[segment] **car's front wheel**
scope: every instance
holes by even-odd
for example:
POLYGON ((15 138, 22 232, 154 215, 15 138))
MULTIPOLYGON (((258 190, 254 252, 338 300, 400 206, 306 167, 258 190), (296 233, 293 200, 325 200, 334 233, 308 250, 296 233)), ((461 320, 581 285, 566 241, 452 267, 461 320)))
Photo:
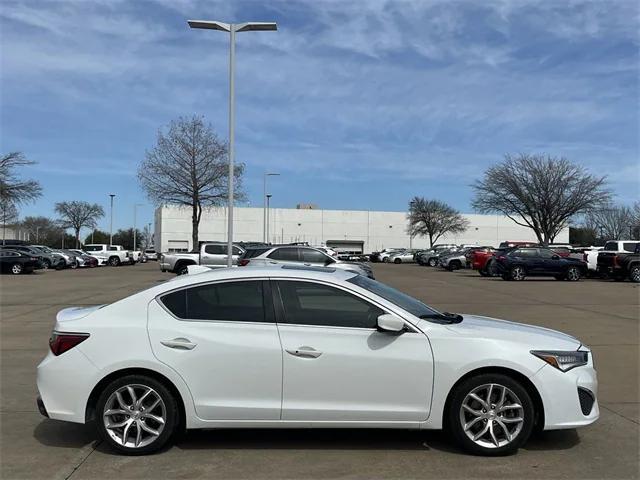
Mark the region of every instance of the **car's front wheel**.
POLYGON ((398 258, 397 258, 395 259, 394 260, 394 264, 401 264, 402 262, 402 260, 398 258))
POLYGON ((448 427, 455 440, 466 450, 475 454, 493 456, 513 453, 526 442, 532 431, 534 424, 534 413, 533 403, 525 388, 511 377, 501 374, 482 374, 466 379, 455 388, 448 413, 448 427))
POLYGON ((579 268, 574 266, 572 266, 567 269, 566 275, 565 275, 567 280, 572 281, 579 281, 581 277, 581 274, 579 268))
POLYGON ((96 411, 99 416, 96 422, 99 433, 108 445, 119 452, 131 455, 139 455, 151 453, 160 449, 170 440, 178 424, 178 414, 177 403, 170 391, 161 383, 153 378, 141 375, 128 375, 112 382, 105 388, 98 399, 96 411))
POLYGON ((23 271, 23 265, 19 263, 14 263, 11 267, 11 273, 15 275, 21 274, 23 271))
POLYGON ((525 279, 526 277, 526 273, 524 267, 520 266, 515 266, 511 268, 510 273, 510 278, 515 281, 521 281, 525 279))
POLYGON ((428 265, 431 267, 435 267, 436 266, 438 262, 436 258, 430 258, 428 261, 428 265))
POLYGON ((109 258, 108 263, 111 266, 116 267, 114 266, 119 266, 121 262, 118 256, 113 256, 109 258))

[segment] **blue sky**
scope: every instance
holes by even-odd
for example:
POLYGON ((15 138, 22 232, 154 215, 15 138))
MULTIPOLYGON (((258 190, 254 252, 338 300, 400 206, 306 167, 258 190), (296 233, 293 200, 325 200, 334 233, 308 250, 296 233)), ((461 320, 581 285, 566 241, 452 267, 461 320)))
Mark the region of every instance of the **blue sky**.
POLYGON ((134 202, 148 205, 138 209, 139 224, 152 221, 153 209, 138 185, 134 173, 146 150, 153 146, 158 128, 181 115, 203 114, 222 138, 227 136, 228 37, 220 32, 189 30, 185 21, 190 18, 229 21, 278 21, 279 32, 245 32, 237 35, 237 159, 247 164, 244 186, 251 206, 262 206, 262 174, 269 169, 282 175, 271 180, 272 205, 289 208, 302 201, 333 209, 403 210, 413 195, 443 199, 464 212, 470 212, 471 183, 506 152, 547 153, 580 162, 596 174, 607 174, 618 201, 628 203, 640 198, 639 133, 640 13, 637 1, 390 1, 264 1, 128 0, 19 1, 3 0, 0 10, 1 46, 1 152, 19 150, 38 163, 24 174, 42 181, 44 197, 20 213, 52 215, 55 201, 78 199, 101 203, 108 212, 108 193, 116 193, 115 226, 132 226, 134 202))

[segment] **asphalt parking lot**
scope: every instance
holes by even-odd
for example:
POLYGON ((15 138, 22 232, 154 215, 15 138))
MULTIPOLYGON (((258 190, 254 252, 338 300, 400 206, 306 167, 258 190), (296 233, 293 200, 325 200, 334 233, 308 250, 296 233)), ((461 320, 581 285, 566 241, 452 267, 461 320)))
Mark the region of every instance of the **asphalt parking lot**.
POLYGON ((43 418, 36 409, 35 369, 49 347, 47 343, 56 312, 66 306, 108 303, 173 276, 159 271, 155 262, 128 267, 103 268, 80 271, 47 271, 29 275, 0 277, 1 394, 0 429, 1 478, 81 479, 86 478, 294 478, 298 479, 365 478, 639 478, 639 380, 640 287, 636 284, 587 280, 578 283, 535 278, 519 283, 482 278, 472 271, 449 272, 415 265, 373 265, 378 278, 444 311, 480 314, 553 328, 571 333, 593 348, 599 378, 600 420, 594 425, 577 431, 545 432, 528 443, 517 455, 504 458, 483 458, 468 456, 457 450, 441 432, 324 430, 252 430, 189 432, 176 445, 159 454, 146 457, 118 457, 97 442, 91 426, 67 424, 43 418))

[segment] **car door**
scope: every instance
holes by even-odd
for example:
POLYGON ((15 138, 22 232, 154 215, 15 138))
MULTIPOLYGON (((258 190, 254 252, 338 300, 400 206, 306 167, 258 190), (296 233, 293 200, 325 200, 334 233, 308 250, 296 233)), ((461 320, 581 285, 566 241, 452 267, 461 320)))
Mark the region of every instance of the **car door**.
POLYGON ((348 290, 321 283, 304 280, 278 280, 272 282, 279 330, 283 349, 283 420, 330 422, 418 422, 426 419, 429 413, 433 375, 432 353, 426 335, 413 329, 398 335, 376 331, 377 317, 387 312, 382 308, 348 290))
POLYGON ((220 266, 226 265, 226 246, 219 244, 208 244, 204 246, 204 250, 201 252, 201 256, 200 261, 201 265, 220 266))
POLYGON ((156 358, 174 369, 184 380, 191 392, 198 417, 207 420, 279 420, 281 411, 282 379, 282 351, 276 324, 274 320, 271 296, 268 281, 259 279, 244 279, 195 285, 165 294, 149 304, 148 321, 149 339, 156 358))
POLYGON ((541 274, 542 273, 549 275, 556 275, 564 272, 564 270, 566 267, 566 261, 560 256, 551 250, 542 248, 538 249, 540 258, 543 265, 541 274))
POLYGON ((291 264, 295 265, 300 263, 299 248, 295 247, 280 247, 271 252, 267 257, 267 264, 291 264))

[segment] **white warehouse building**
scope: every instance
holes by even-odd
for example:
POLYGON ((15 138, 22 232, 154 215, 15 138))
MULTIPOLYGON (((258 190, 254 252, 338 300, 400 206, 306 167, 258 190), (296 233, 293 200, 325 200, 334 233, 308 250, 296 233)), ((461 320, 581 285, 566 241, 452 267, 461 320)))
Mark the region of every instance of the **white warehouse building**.
MULTIPOLYGON (((429 246, 428 238, 419 237, 411 238, 407 232, 407 213, 400 212, 270 208, 269 213, 269 243, 307 242, 311 245, 326 245, 341 251, 354 251, 368 253, 390 247, 425 248, 429 246)), ((469 221, 469 228, 462 234, 442 236, 436 243, 488 245, 496 246, 503 241, 537 241, 533 230, 518 225, 506 216, 490 215, 463 214, 469 221)), ((178 206, 161 206, 156 209, 154 243, 157 251, 192 251, 192 242, 191 209, 178 206)), ((262 208, 234 207, 234 242, 263 242, 264 212, 262 208)), ((225 241, 227 237, 227 207, 203 209, 199 230, 199 241, 225 241)), ((556 243, 567 243, 570 234, 567 227, 556 238, 556 243)))

